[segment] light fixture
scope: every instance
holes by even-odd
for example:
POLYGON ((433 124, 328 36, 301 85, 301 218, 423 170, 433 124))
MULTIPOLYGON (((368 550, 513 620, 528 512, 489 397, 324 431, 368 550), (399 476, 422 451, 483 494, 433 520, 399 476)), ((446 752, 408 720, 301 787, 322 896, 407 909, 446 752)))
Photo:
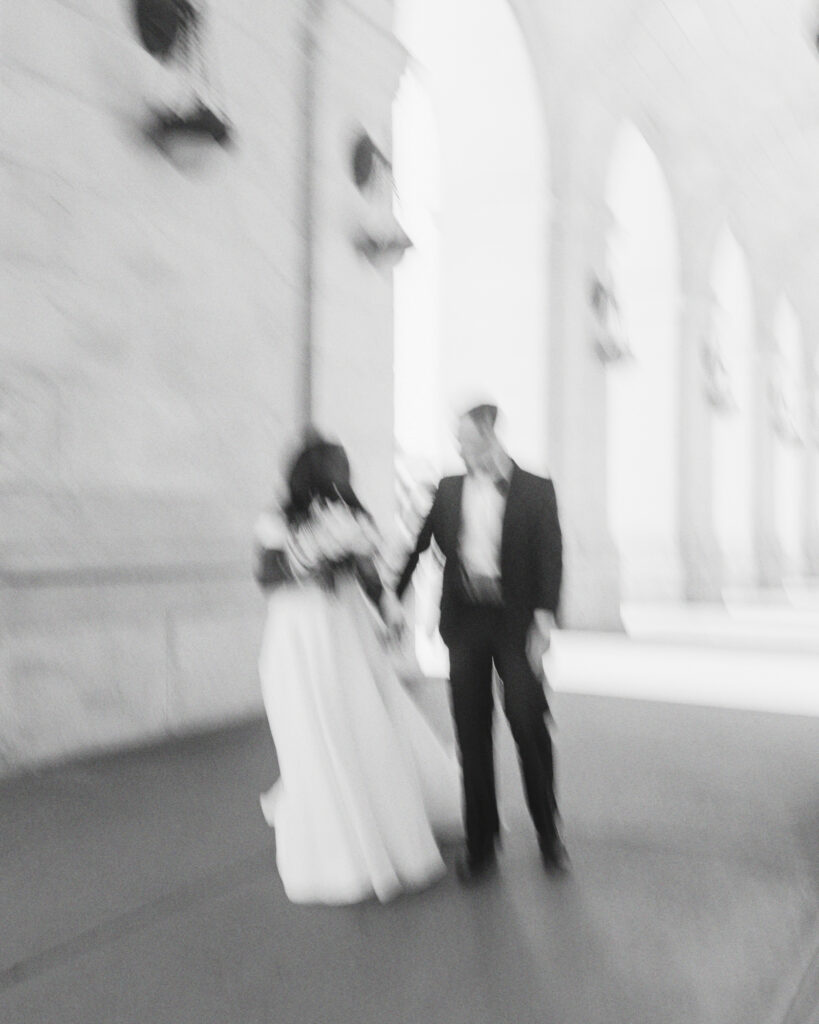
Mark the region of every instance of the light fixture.
POLYGON ((198 11, 189 0, 134 0, 134 14, 139 35, 145 49, 155 58, 162 61, 170 60, 178 46, 181 38, 189 31, 198 19, 198 11))
POLYGON ((229 144, 231 137, 230 125, 203 102, 197 100, 185 114, 168 109, 153 111, 151 119, 145 129, 146 136, 159 148, 167 153, 171 153, 177 142, 187 142, 199 140, 212 141, 224 146, 229 144))
POLYGON ((725 316, 725 310, 715 294, 711 292, 709 302, 709 313, 707 329, 701 348, 701 361, 703 373, 703 383, 706 399, 715 412, 724 415, 736 413, 739 407, 733 391, 731 376, 726 366, 721 341, 725 316))
POLYGON ((718 414, 732 414, 738 411, 738 405, 732 389, 730 376, 726 367, 720 347, 713 338, 708 338, 703 344, 701 352, 704 380, 704 388, 706 397, 709 404, 718 414))
POLYGON ((232 140, 232 125, 219 111, 203 39, 205 24, 205 0, 133 0, 135 19, 140 39, 146 50, 157 60, 173 69, 184 98, 150 110, 144 129, 145 137, 176 162, 186 164, 190 162, 183 154, 198 150, 203 142, 227 146, 232 140))
POLYGON ((786 390, 785 379, 785 372, 781 355, 775 359, 775 364, 772 370, 769 386, 769 395, 771 422, 774 432, 783 443, 800 447, 805 445, 805 439, 803 433, 800 428, 790 400, 786 390))
POLYGON ((596 274, 592 280, 590 298, 590 304, 595 317, 594 346, 599 360, 607 365, 625 362, 635 358, 627 337, 620 309, 611 285, 604 283, 596 274))
POLYGON ((380 238, 362 229, 354 240, 355 249, 372 264, 385 269, 392 269, 399 264, 405 253, 414 244, 396 221, 393 228, 387 231, 380 238))
POLYGON ((371 189, 375 182, 379 171, 385 173, 391 177, 391 165, 366 132, 359 132, 352 147, 351 166, 353 179, 359 192, 365 192, 371 189))
POLYGON ((393 269, 401 260, 413 243, 395 216, 393 205, 396 193, 391 164, 366 132, 361 131, 355 137, 351 151, 351 161, 350 166, 352 179, 365 204, 361 214, 361 225, 354 235, 353 244, 356 251, 374 266, 383 269, 393 269))

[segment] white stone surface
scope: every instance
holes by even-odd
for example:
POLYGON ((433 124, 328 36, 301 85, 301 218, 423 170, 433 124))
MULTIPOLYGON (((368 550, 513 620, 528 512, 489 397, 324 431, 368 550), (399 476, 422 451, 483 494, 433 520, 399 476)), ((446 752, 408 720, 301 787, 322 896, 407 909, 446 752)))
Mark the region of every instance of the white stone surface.
POLYGON ((168 623, 168 724, 171 729, 184 731, 203 726, 216 726, 232 718, 257 714, 262 710, 257 671, 257 654, 262 635, 261 601, 232 602, 226 607, 170 613, 168 623))
MULTIPOLYGON (((235 127, 235 145, 224 151, 214 144, 185 166, 167 159, 141 136, 148 108, 180 93, 180 80, 141 50, 129 5, 86 0, 31 0, 4 12, 0 59, 3 87, 3 131, 0 137, 0 650, 0 754, 7 769, 241 717, 259 709, 256 657, 263 605, 251 578, 252 522, 278 488, 281 459, 291 449, 302 423, 304 232, 302 198, 305 82, 303 24, 308 6, 300 0, 215 0, 205 36, 214 96, 235 127)), ((325 148, 315 170, 328 262, 321 274, 328 297, 322 413, 366 468, 361 489, 381 514, 390 515, 392 467, 390 284, 355 262, 348 230, 357 213, 350 205, 347 153, 336 130, 361 117, 386 129, 401 61, 384 74, 370 71, 379 47, 403 57, 385 29, 391 5, 374 0, 363 17, 348 5, 318 26, 322 53, 342 62, 327 81, 344 86, 317 113, 325 148), (370 32, 364 51, 355 36, 362 25, 370 32)))

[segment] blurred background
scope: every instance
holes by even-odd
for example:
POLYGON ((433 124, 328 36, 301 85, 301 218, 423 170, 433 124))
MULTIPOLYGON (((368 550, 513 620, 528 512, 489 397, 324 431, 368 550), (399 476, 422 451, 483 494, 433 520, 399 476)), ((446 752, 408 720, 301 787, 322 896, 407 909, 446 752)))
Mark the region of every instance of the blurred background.
MULTIPOLYGON (((253 520, 281 491, 281 467, 309 421, 348 446, 361 492, 396 552, 412 538, 438 475, 458 466, 451 435, 454 410, 477 394, 501 404, 505 442, 520 464, 555 478, 566 546, 563 624, 551 657, 555 689, 819 714, 819 300, 815 283, 819 270, 819 7, 796 0, 349 0, 29 0, 2 10, 0 169, 0 773, 232 722, 260 712, 256 662, 264 605, 251 577, 253 520)), ((416 593, 418 659, 431 676, 447 671, 435 633, 435 562, 428 562, 416 593)))

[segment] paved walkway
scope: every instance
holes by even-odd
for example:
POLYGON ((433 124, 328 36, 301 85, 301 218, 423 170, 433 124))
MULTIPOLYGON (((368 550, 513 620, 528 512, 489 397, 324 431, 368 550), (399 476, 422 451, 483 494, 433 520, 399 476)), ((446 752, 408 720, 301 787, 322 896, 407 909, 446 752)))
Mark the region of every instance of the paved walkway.
MULTIPOLYGON (((819 719, 558 693, 554 699, 561 797, 574 872, 558 882, 542 875, 506 729, 499 729, 502 810, 508 829, 499 877, 479 891, 461 891, 452 874, 421 896, 343 909, 297 907, 287 903, 275 871, 272 837, 261 819, 256 796, 276 776, 272 745, 264 723, 258 722, 153 749, 79 763, 11 781, 0 787, 0 1022, 12 1024, 512 1024, 811 1024, 819 1023, 819 719)), ((417 695, 444 730, 448 722, 441 688, 427 683, 417 695)))

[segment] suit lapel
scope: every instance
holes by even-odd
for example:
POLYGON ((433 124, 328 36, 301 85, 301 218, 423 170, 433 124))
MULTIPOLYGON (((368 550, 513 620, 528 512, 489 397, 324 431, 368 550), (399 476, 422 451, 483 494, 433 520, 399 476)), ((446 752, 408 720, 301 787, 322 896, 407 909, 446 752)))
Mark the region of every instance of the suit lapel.
POLYGON ((510 542, 513 535, 512 530, 517 503, 518 492, 521 480, 521 474, 518 466, 513 461, 512 468, 512 473, 506 498, 502 525, 500 559, 501 565, 501 577, 505 576, 504 569, 507 562, 510 542))
POLYGON ((460 541, 463 519, 463 499, 465 476, 455 477, 453 488, 453 496, 450 508, 450 520, 448 533, 451 540, 451 546, 452 556, 458 557, 460 550, 460 541))

